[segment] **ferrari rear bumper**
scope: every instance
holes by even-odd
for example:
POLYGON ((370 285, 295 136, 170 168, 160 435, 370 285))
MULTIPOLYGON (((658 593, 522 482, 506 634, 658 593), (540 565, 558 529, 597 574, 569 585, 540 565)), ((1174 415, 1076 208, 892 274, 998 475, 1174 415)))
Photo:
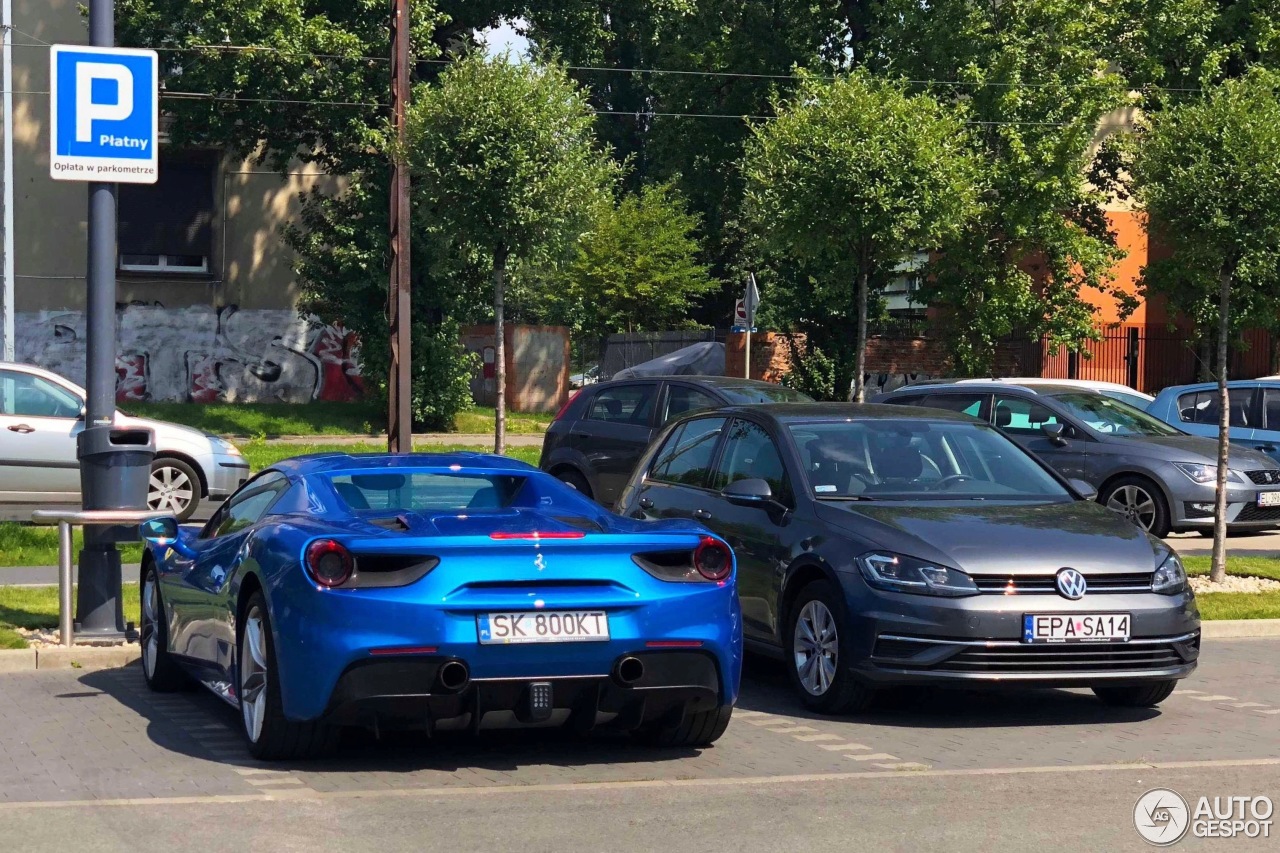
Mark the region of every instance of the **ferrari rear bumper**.
POLYGON ((583 731, 602 729, 627 731, 675 717, 684 712, 710 710, 720 703, 721 674, 715 656, 702 650, 639 652, 617 658, 608 675, 470 678, 468 662, 460 658, 434 655, 409 655, 357 661, 340 675, 323 717, 335 724, 386 728, 473 729, 568 725, 583 731))

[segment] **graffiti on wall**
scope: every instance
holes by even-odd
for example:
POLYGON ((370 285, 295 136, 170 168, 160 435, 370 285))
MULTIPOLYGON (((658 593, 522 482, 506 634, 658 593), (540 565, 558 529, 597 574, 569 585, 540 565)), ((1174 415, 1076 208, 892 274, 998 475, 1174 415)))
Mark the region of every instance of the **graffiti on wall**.
MULTIPOLYGON (((339 324, 332 324, 288 310, 242 310, 235 306, 168 309, 160 304, 131 304, 117 307, 117 401, 262 402, 354 401, 364 395, 357 336, 339 324)), ((85 360, 85 330, 83 313, 42 311, 20 316, 15 343, 19 360, 49 369, 82 384, 85 360)))

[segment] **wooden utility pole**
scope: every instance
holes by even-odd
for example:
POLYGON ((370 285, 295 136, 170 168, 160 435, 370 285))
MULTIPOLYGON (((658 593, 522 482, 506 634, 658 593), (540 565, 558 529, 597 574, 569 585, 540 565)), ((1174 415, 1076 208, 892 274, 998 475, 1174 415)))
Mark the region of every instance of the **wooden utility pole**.
POLYGON ((410 89, 409 0, 391 0, 391 87, 392 121, 397 147, 391 161, 390 200, 390 276, 388 306, 390 343, 390 357, 388 429, 388 451, 394 453, 412 452, 410 290, 410 225, 409 176, 404 159, 406 140, 406 113, 410 89))

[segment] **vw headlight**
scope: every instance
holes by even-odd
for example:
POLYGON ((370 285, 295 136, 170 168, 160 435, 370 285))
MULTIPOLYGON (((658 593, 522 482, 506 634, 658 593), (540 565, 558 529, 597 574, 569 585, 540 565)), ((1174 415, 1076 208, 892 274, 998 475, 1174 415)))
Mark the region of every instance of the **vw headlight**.
MULTIPOLYGON (((1199 484, 1215 483, 1217 475, 1217 466, 1199 463, 1174 463, 1176 467, 1190 479, 1199 484)), ((1227 476, 1228 481, 1245 482, 1245 478, 1238 472, 1232 469, 1228 469, 1227 476)))
POLYGON ((950 597, 957 597, 977 594, 978 590, 972 579, 964 572, 903 555, 885 552, 874 552, 862 556, 858 561, 862 574, 869 585, 875 588, 890 591, 950 597))
POLYGON ((242 452, 232 443, 216 436, 210 436, 209 439, 215 453, 238 457, 242 456, 242 452))
POLYGON ((1153 573, 1152 586, 1152 592, 1173 595, 1183 591, 1187 585, 1187 576, 1185 570, 1176 554, 1170 554, 1161 566, 1153 573))

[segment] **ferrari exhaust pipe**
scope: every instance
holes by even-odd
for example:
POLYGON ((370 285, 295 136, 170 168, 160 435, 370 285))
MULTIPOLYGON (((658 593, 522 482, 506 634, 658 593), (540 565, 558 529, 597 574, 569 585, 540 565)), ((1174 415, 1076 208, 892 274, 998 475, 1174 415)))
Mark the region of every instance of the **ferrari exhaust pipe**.
POLYGON ((623 686, 632 686, 643 677, 645 668, 643 663, 638 657, 628 656, 618 661, 614 670, 614 679, 623 686))
POLYGON ((469 668, 464 662, 457 660, 451 660, 441 666, 438 675, 438 679, 441 687, 448 691, 455 692, 462 690, 468 684, 470 677, 469 668))

